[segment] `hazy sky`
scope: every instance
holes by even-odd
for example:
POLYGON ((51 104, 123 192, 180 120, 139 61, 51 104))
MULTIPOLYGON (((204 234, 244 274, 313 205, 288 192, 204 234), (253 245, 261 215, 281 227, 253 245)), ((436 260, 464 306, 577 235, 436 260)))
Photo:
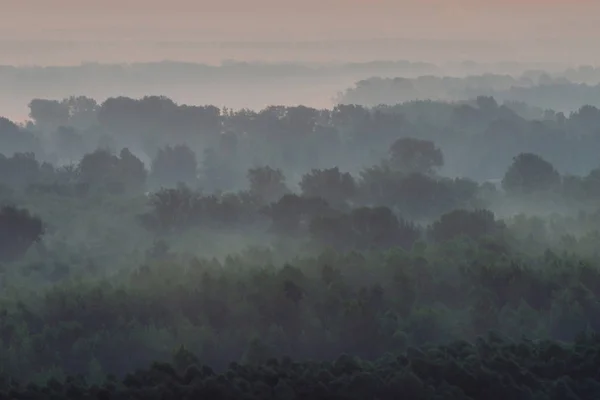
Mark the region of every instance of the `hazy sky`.
MULTIPOLYGON (((299 1, 273 0, 160 0, 0 0, 0 63, 61 62, 74 62, 121 58, 125 61, 171 58, 191 57, 189 49, 150 48, 148 42, 265 41, 316 41, 391 38, 485 42, 502 48, 482 50, 457 46, 446 48, 444 54, 434 54, 435 49, 406 48, 407 57, 396 56, 387 58, 407 58, 430 55, 429 59, 452 57, 489 58, 493 54, 502 59, 529 57, 559 60, 575 57, 583 62, 596 62, 595 39, 600 36, 600 0, 341 0, 303 0, 299 1), (42 41, 64 41, 77 42, 102 41, 104 47, 89 48, 73 47, 69 50, 45 46, 33 47, 42 41)), ((218 50, 213 49, 205 53, 204 58, 230 55, 234 58, 248 58, 254 53, 246 51, 218 50)), ((267 57, 294 59, 294 53, 278 51, 264 52, 267 57)), ((339 49, 335 58, 344 58, 344 52, 339 49)), ((390 49, 379 49, 383 56, 390 49)), ((202 55, 196 53, 193 58, 202 59, 202 55)))

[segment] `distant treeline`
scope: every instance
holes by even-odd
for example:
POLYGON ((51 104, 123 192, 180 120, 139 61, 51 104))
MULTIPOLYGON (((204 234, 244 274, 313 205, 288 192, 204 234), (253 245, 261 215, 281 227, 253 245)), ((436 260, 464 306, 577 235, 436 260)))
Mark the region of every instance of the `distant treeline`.
POLYGON ((247 169, 263 165, 281 169, 290 180, 297 182, 301 174, 313 168, 338 168, 356 174, 365 167, 378 163, 387 153, 390 145, 399 138, 408 137, 433 141, 444 154, 444 163, 441 173, 450 176, 466 177, 480 181, 501 178, 515 155, 524 152, 535 153, 552 163, 561 173, 583 175, 599 166, 598 155, 600 148, 600 109, 587 105, 568 115, 550 110, 543 111, 521 103, 500 104, 491 97, 480 97, 472 101, 457 103, 422 101, 370 108, 351 105, 339 105, 332 109, 318 109, 302 106, 293 107, 271 106, 259 111, 178 104, 166 97, 149 96, 141 99, 122 97, 111 98, 100 104, 88 97, 73 97, 62 100, 33 99, 30 103, 31 122, 25 126, 18 125, 7 119, 0 119, 0 150, 7 156, 17 153, 34 153, 37 159, 59 165, 77 162, 86 154, 102 148, 117 152, 126 147, 148 166, 161 150, 168 146, 186 145, 198 156, 198 162, 210 164, 223 175, 218 188, 224 190, 237 189, 240 182, 244 183, 247 169))
MULTIPOLYGON (((600 84, 575 83, 564 76, 553 77, 543 72, 532 71, 520 77, 514 77, 507 75, 496 75, 490 74, 477 76, 459 77, 442 77, 430 75, 416 78, 398 77, 393 78, 375 77, 359 81, 353 87, 346 90, 338 95, 337 101, 346 104, 358 104, 368 106, 375 106, 381 104, 388 104, 392 105, 415 100, 423 100, 458 101, 471 99, 480 96, 491 96, 502 102, 521 102, 544 109, 553 109, 559 111, 573 111, 586 104, 596 106, 600 106, 600 84)), ((583 75, 573 73, 574 76, 583 75)), ((597 78, 591 80, 597 82, 597 78)))

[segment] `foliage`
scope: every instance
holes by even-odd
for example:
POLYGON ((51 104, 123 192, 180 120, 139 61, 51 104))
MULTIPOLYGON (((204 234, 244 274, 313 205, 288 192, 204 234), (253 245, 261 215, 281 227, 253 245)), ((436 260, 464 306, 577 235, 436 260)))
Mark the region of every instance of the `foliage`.
POLYGON ((502 186, 507 192, 519 194, 523 194, 546 191, 558 188, 560 181, 560 175, 550 163, 535 154, 527 153, 522 153, 515 157, 513 163, 506 172, 502 182, 502 186))
POLYGON ((358 189, 354 177, 350 174, 341 172, 338 167, 321 170, 315 169, 304 175, 299 183, 303 196, 308 197, 319 197, 323 199, 333 206, 342 208, 355 198, 358 189))
POLYGON ((147 174, 143 163, 128 150, 124 148, 117 157, 106 150, 98 150, 83 157, 78 167, 78 174, 80 182, 100 188, 114 191, 139 190, 144 188, 147 174))
POLYGON ((152 162, 151 171, 151 177, 154 183, 159 186, 183 183, 181 184, 194 185, 197 181, 197 172, 198 168, 196 156, 192 150, 187 145, 177 145, 172 147, 168 146, 159 150, 152 162))
POLYGON ((529 399, 592 399, 600 396, 600 386, 597 381, 596 359, 599 353, 599 338, 595 335, 581 336, 576 344, 568 345, 551 341, 534 342, 528 341, 513 342, 491 334, 473 344, 459 341, 443 346, 432 346, 422 349, 410 348, 396 355, 383 357, 372 362, 344 354, 331 361, 321 362, 310 361, 300 362, 288 357, 279 358, 267 357, 256 363, 232 363, 222 371, 216 371, 203 363, 185 348, 181 348, 173 355, 171 363, 156 363, 131 373, 120 379, 109 376, 94 385, 80 377, 69 377, 63 383, 53 378, 40 385, 33 384, 25 385, 11 379, 0 383, 0 395, 16 399, 145 398, 177 399, 184 398, 239 399, 339 399, 348 400, 374 397, 380 399, 395 399, 406 396, 412 399, 504 399, 508 398, 529 399))
POLYGON ((41 219, 30 214, 28 210, 18 208, 14 206, 3 206, 0 210, 0 261, 12 261, 20 257, 35 243, 39 241, 44 233, 44 227, 41 219))
POLYGON ((70 397, 105 397, 206 396, 301 398, 437 398, 584 398, 597 395, 597 388, 587 380, 596 358, 600 289, 600 220, 597 164, 590 168, 597 112, 587 107, 564 119, 553 114, 543 121, 528 121, 492 98, 482 96, 467 104, 417 103, 369 109, 343 104, 331 110, 273 106, 259 112, 184 106, 162 97, 138 99, 113 98, 98 106, 85 99, 35 104, 37 119, 27 127, 0 121, 0 138, 37 137, 43 132, 81 140, 69 150, 79 161, 64 165, 47 153, 31 151, 0 155, 0 261, 0 371, 0 398, 70 397), (578 145, 589 160, 561 176, 554 161, 571 166, 551 149, 575 143, 561 132, 580 132, 578 145), (506 173, 502 189, 453 171, 474 168, 506 173), (103 137, 113 138, 117 152, 89 144, 103 137), (133 372, 157 362, 150 370, 133 372), (550 340, 579 343, 559 345, 550 340), (32 384, 16 386, 13 379, 32 384), (490 330, 497 334, 481 341, 490 330))
POLYGON ((390 165, 395 169, 408 174, 416 173, 427 174, 432 174, 434 170, 443 166, 443 155, 440 149, 436 148, 434 142, 412 138, 400 138, 393 143, 390 147, 390 165))
POLYGON ((267 203, 279 200, 281 197, 289 191, 285 184, 285 177, 280 169, 276 169, 266 166, 266 167, 249 168, 247 176, 250 186, 250 193, 262 199, 267 203))
POLYGON ((334 216, 317 217, 311 221, 310 232, 314 242, 319 244, 330 245, 339 250, 346 251, 354 249, 362 251, 369 249, 389 249, 395 247, 410 249, 415 241, 420 237, 420 233, 414 225, 396 217, 389 208, 384 207, 372 208, 362 207, 364 208, 353 209, 351 213, 334 216))
POLYGON ((442 215, 438 221, 435 221, 431 228, 431 235, 434 240, 441 242, 451 240, 463 236, 475 239, 489 235, 496 235, 502 231, 503 223, 496 221, 493 213, 488 210, 477 210, 473 211, 461 210, 456 210, 442 215))

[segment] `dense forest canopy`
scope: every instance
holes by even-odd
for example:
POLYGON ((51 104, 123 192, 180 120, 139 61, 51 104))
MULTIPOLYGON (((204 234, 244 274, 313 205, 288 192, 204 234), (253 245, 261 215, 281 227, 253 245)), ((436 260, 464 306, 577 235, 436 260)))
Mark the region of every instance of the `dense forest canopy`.
POLYGON ((418 399, 594 399, 600 394, 597 374, 600 290, 600 109, 584 102, 568 112, 480 95, 460 101, 420 100, 373 106, 339 104, 332 108, 272 105, 260 110, 181 104, 165 96, 95 98, 77 95, 59 100, 36 98, 29 101, 30 121, 22 124, 0 117, 0 398, 230 398, 319 399, 398 398, 398 393, 418 399))
POLYGON ((224 190, 237 189, 244 183, 247 169, 263 164, 282 169, 295 185, 300 181, 299 172, 315 168, 338 168, 354 173, 379 161, 394 141, 401 137, 432 141, 444 154, 444 162, 439 169, 441 174, 454 177, 466 177, 479 181, 500 179, 514 156, 521 152, 535 153, 551 162, 561 173, 582 175, 598 166, 596 153, 600 112, 595 106, 585 105, 570 113, 542 110, 523 103, 508 102, 500 103, 493 98, 482 96, 465 102, 414 101, 388 106, 367 107, 341 104, 332 109, 317 109, 304 106, 270 106, 259 111, 179 104, 166 97, 150 96, 141 98, 113 97, 101 103, 87 97, 82 96, 56 100, 34 99, 29 104, 31 122, 21 127, 7 119, 0 120, 0 142, 6 154, 32 152, 39 160, 61 165, 75 163, 87 153, 103 148, 116 152, 125 147, 142 160, 148 169, 158 154, 168 146, 186 145, 194 152, 201 169, 218 171, 221 176, 215 179, 216 188, 224 190))
POLYGON ((0 2, 0 400, 599 400, 600 396, 600 56, 595 43, 600 35, 600 0, 227 0, 215 1, 90 0, 12 1, 0 2))

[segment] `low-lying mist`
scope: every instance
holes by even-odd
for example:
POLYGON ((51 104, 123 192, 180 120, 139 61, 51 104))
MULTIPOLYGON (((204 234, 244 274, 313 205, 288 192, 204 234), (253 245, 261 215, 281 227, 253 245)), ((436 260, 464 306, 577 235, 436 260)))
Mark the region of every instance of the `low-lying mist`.
MULTIPOLYGON (((519 77, 492 75, 434 78, 427 94, 448 90, 448 98, 399 101, 386 105, 280 105, 287 95, 298 99, 302 85, 308 92, 375 70, 395 76, 400 68, 415 74, 407 83, 430 81, 419 77, 421 64, 376 64, 319 67, 232 65, 217 67, 176 64, 74 67, 68 75, 61 69, 5 69, 20 80, 32 79, 27 90, 58 90, 49 76, 59 77, 79 88, 71 73, 99 77, 94 83, 105 96, 36 97, 27 99, 29 119, 24 123, 0 117, 0 396, 28 391, 43 399, 48 393, 106 398, 107 393, 149 393, 157 382, 168 382, 163 390, 213 397, 216 390, 231 397, 270 398, 263 393, 290 393, 319 378, 321 392, 353 386, 352 393, 380 393, 382 399, 413 387, 413 393, 462 391, 473 396, 456 398, 487 398, 468 382, 483 371, 524 371, 542 384, 522 385, 521 390, 561 398, 552 382, 564 378, 564 369, 580 352, 594 354, 600 287, 600 162, 600 110, 583 96, 564 97, 570 112, 545 108, 531 99, 553 101, 561 98, 557 80, 567 87, 584 87, 575 81, 593 81, 596 71, 583 69, 551 73, 530 71, 519 77), (207 99, 205 106, 164 96, 141 95, 155 76, 157 90, 181 90, 182 96, 207 99), (499 93, 526 81, 531 92, 525 97, 505 98, 479 94, 490 90, 499 93), (435 365, 450 365, 445 383, 434 382, 435 365), (200 68, 207 77, 198 87, 214 89, 195 95, 193 81, 200 68), (129 87, 100 86, 118 75, 129 87), (530 366, 561 364, 556 374, 530 366), (243 101, 261 103, 255 109, 242 106, 243 101), (139 89, 139 97, 119 95, 139 89), (388 370, 401 377, 389 379, 388 370)), ((582 392, 592 371, 563 384, 582 392)), ((367 80, 360 87, 376 82, 369 95, 385 94, 385 80, 367 80)), ((495 390, 508 398, 520 398, 508 384, 496 383, 495 390)), ((587 366, 596 373, 597 366, 590 360, 575 363, 587 366)))

